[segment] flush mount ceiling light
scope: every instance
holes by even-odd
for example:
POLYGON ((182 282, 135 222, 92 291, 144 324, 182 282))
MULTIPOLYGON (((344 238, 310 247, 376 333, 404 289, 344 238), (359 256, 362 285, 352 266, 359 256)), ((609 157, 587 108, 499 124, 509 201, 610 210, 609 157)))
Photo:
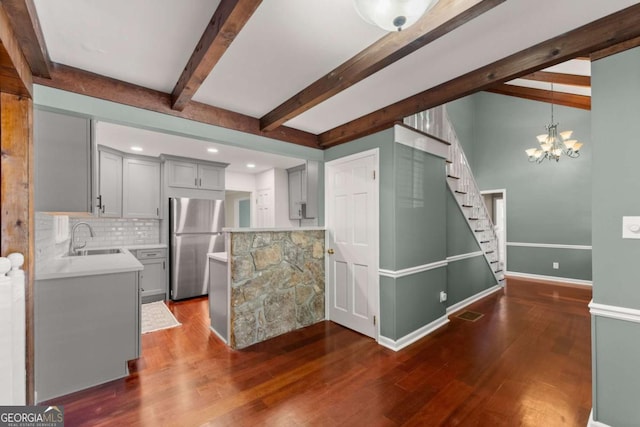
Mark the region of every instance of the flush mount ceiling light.
POLYGON ((439 0, 354 0, 354 5, 361 18, 370 24, 375 25, 387 31, 400 31, 410 26, 420 19, 428 9, 429 9, 439 0))
POLYGON ((249 168, 255 168, 256 165, 252 163, 248 163, 247 165, 246 163, 246 167, 249 168))
POLYGON ((219 150, 215 148, 209 148, 206 150, 210 153, 218 153, 219 150))
POLYGON ((571 137, 574 131, 568 130, 569 131, 558 132, 558 123, 554 123, 553 84, 551 84, 551 120, 550 124, 546 126, 547 134, 543 134, 536 136, 540 146, 539 148, 532 148, 525 150, 529 160, 529 162, 542 163, 545 159, 559 161, 561 156, 564 155, 570 158, 576 158, 580 156, 579 150, 584 144, 571 137))
POLYGON ((143 148, 138 146, 132 146, 131 149, 132 151, 141 152, 143 151, 143 148))

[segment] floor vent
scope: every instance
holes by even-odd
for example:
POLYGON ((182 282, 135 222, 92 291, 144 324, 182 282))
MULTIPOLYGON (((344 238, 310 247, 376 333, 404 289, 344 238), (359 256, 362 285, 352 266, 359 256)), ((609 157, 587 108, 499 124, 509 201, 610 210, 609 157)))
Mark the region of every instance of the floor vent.
POLYGON ((455 317, 468 321, 474 322, 479 319, 483 316, 483 314, 466 310, 456 316, 455 317))

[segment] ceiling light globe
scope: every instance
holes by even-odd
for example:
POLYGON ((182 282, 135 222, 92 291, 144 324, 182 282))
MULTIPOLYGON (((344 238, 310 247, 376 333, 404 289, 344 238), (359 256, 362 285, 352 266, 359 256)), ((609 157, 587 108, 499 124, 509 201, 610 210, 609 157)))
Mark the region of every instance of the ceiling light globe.
POLYGON ((387 31, 399 31, 412 25, 420 19, 428 9, 434 5, 438 0, 354 0, 354 5, 358 13, 366 22, 379 27, 387 31))

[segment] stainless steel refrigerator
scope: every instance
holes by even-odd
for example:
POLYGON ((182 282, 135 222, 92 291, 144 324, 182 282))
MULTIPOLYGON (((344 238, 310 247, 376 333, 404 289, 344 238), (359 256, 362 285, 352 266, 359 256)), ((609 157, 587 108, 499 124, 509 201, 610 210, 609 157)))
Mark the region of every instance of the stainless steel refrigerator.
POLYGON ((179 300, 208 294, 209 274, 208 252, 225 252, 224 236, 221 229, 224 225, 224 200, 212 200, 181 198, 170 198, 170 295, 172 300, 179 300))

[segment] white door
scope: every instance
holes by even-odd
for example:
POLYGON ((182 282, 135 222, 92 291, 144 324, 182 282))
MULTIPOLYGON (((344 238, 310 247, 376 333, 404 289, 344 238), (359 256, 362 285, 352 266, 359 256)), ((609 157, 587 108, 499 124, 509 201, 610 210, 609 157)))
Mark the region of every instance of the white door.
POLYGON ((327 200, 326 210, 328 274, 327 289, 330 320, 361 333, 377 339, 378 328, 376 321, 379 306, 378 265, 378 183, 375 175, 378 163, 378 154, 377 149, 327 163, 327 171, 325 181, 327 200))
POLYGON ((275 226, 275 221, 272 197, 272 188, 257 190, 256 211, 257 228, 267 228, 275 226))
POLYGON ((506 216, 504 198, 496 198, 494 204, 495 230, 498 241, 498 256, 500 267, 501 269, 506 270, 506 238, 505 240, 506 232, 506 216))

